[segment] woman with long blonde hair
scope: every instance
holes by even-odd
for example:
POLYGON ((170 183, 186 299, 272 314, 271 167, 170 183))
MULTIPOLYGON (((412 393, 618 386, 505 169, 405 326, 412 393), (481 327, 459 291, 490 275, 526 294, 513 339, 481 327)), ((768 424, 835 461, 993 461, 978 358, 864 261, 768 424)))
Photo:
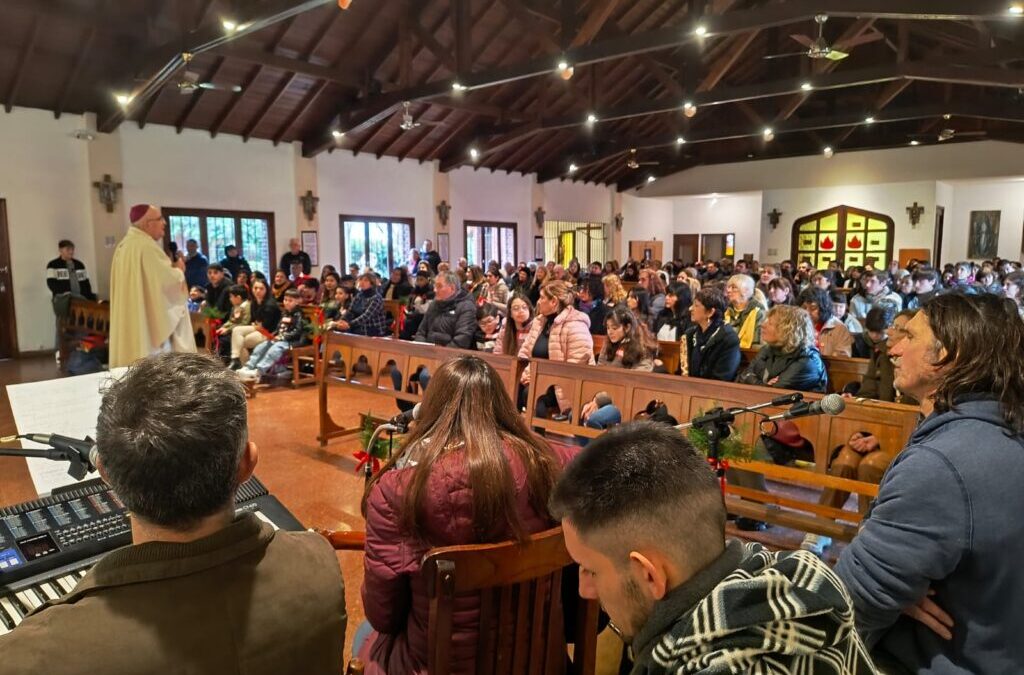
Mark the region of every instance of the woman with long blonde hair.
POLYGON ((605 303, 610 307, 625 303, 627 294, 622 285, 620 277, 616 274, 608 274, 601 279, 604 286, 605 303))

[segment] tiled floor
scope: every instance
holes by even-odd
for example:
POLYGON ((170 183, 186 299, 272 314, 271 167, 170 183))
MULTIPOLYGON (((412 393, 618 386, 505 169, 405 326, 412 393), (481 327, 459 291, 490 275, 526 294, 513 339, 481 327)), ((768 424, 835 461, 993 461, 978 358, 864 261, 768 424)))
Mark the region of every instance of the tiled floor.
MULTIPOLYGON (((314 386, 301 389, 277 388, 261 391, 250 403, 250 437, 259 447, 259 462, 256 473, 272 493, 307 527, 361 531, 364 521, 359 511, 363 491, 363 478, 355 474, 356 463, 351 454, 360 448, 356 437, 331 442, 324 450, 320 448, 316 439, 318 427, 317 396, 314 386)), ((5 384, 50 379, 59 375, 51 357, 0 362, 0 435, 15 433, 6 394, 5 384)), ((346 426, 357 424, 359 413, 370 411, 384 416, 397 411, 393 400, 385 396, 357 393, 340 387, 331 389, 330 406, 335 421, 346 426)), ((364 617, 359 595, 363 573, 361 552, 339 552, 338 559, 345 579, 349 622, 346 651, 356 628, 364 617)), ((36 496, 23 459, 0 457, 0 506, 27 500, 36 496)), ((796 548, 803 534, 775 526, 766 532, 748 536, 776 548, 796 548)), ((615 673, 621 643, 607 630, 600 642, 599 673, 615 673)), ((729 523, 730 535, 738 534, 729 523)), ((784 491, 798 488, 779 488, 784 491)))

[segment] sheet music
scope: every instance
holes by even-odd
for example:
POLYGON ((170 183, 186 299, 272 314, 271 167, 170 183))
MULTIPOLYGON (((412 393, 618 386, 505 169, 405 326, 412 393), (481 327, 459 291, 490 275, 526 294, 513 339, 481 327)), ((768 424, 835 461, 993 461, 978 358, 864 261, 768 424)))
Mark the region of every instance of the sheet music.
MULTIPOLYGON (((112 377, 119 377, 128 369, 120 368, 110 371, 30 383, 7 385, 7 391, 18 434, 37 433, 55 433, 74 438, 95 437, 98 413, 102 396, 102 389, 112 377)), ((73 484, 77 481, 67 474, 68 463, 38 458, 27 458, 28 468, 37 492, 41 495, 47 494, 57 487, 73 484)), ((41 448, 46 447, 29 441, 22 441, 22 447, 41 448)), ((89 474, 86 479, 95 478, 97 474, 89 474)))

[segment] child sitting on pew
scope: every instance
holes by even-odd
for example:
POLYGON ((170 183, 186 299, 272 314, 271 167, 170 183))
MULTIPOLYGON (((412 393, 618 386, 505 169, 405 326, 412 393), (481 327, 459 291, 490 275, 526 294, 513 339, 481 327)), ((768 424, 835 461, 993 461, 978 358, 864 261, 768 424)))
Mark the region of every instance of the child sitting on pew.
POLYGON ((236 371, 242 380, 256 381, 268 374, 277 362, 292 348, 303 346, 308 343, 299 292, 293 288, 285 291, 283 313, 273 340, 261 343, 253 351, 245 367, 236 371))
POLYGON ((228 359, 231 349, 231 332, 237 327, 250 325, 251 321, 249 290, 244 286, 236 284, 227 289, 231 308, 227 321, 217 329, 216 333, 220 338, 218 344, 218 353, 222 359, 228 359))

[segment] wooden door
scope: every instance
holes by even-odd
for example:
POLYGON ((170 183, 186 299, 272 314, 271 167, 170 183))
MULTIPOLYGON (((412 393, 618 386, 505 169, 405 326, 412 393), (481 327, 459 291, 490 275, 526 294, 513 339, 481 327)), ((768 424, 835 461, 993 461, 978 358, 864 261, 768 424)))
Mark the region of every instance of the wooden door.
POLYGON ((0 360, 15 357, 18 351, 12 276, 11 266, 10 242, 6 212, 6 201, 0 198, 0 360))
POLYGON ((673 241, 673 258, 680 260, 685 264, 693 263, 698 260, 699 238, 699 234, 675 234, 673 241))
POLYGON ((933 258, 932 267, 941 271, 941 267, 944 223, 944 206, 936 206, 935 225, 933 245, 933 258))
POLYGON ((641 261, 647 258, 652 260, 663 261, 662 252, 663 254, 663 242, 655 240, 648 241, 629 241, 629 254, 632 259, 636 261, 641 261))

